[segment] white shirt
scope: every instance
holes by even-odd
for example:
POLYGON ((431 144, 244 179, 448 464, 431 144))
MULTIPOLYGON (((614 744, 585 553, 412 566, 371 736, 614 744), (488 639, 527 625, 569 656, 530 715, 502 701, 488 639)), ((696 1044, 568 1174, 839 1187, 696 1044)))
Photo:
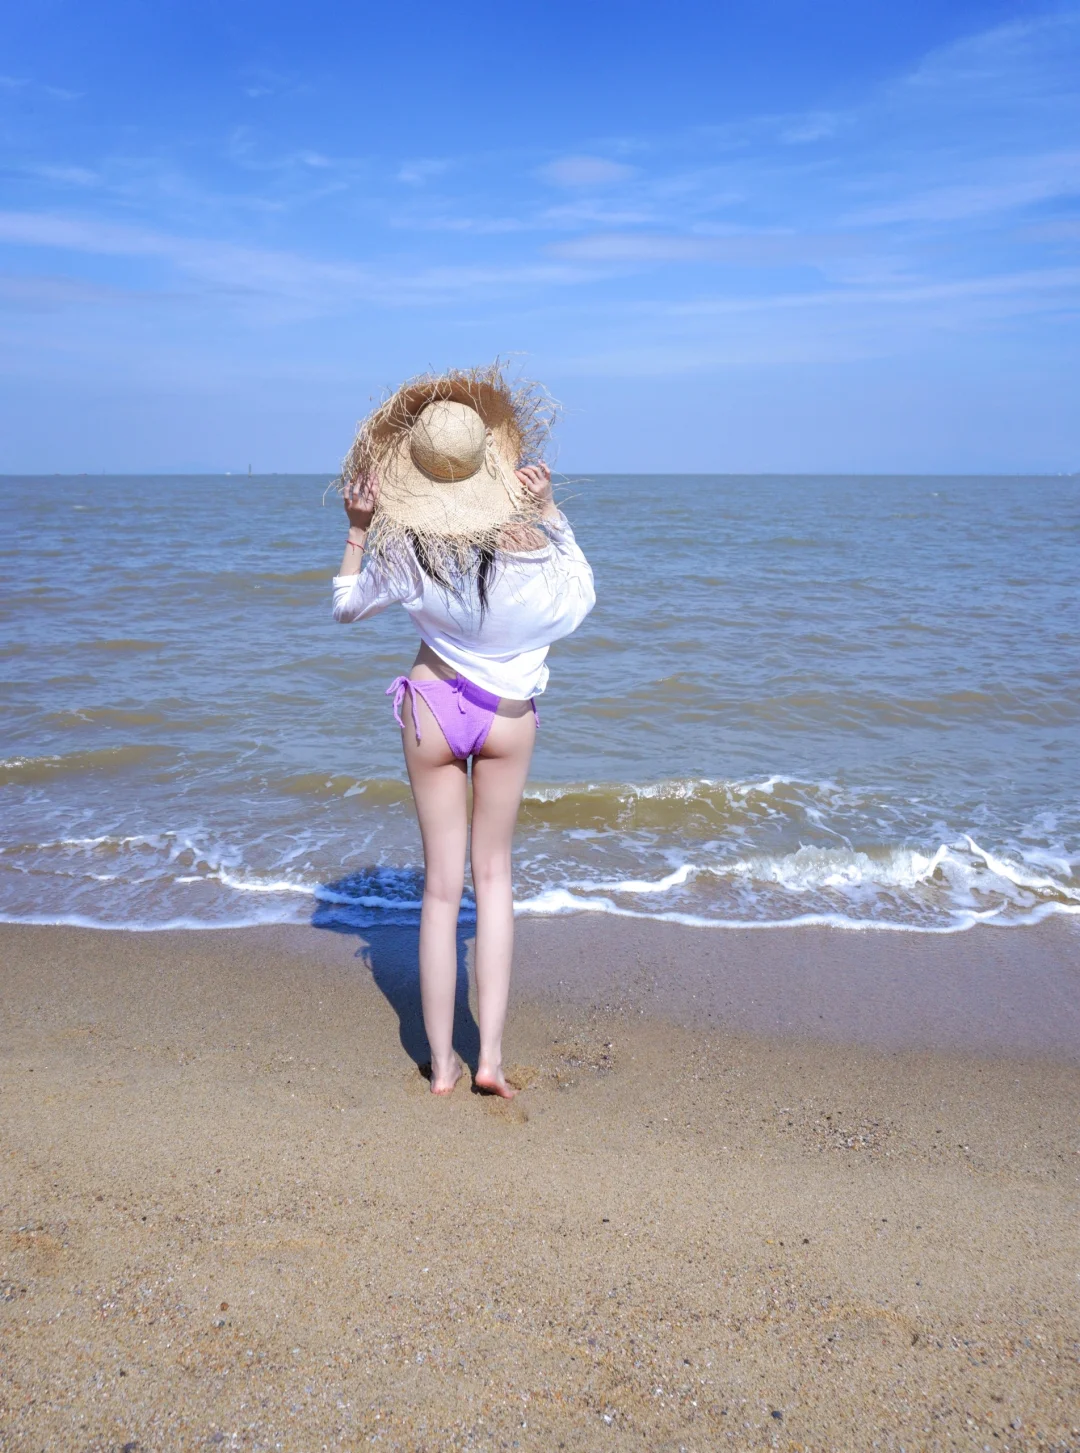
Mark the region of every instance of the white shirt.
POLYGON ((422 640, 448 665, 479 687, 501 697, 525 701, 543 692, 549 675, 545 661, 550 643, 573 632, 595 604, 593 575, 567 521, 561 515, 543 526, 550 543, 538 550, 518 553, 498 552, 489 585, 487 609, 482 618, 475 583, 469 583, 461 599, 429 579, 412 555, 388 567, 369 557, 359 575, 338 576, 333 579, 333 616, 338 622, 360 621, 398 602, 409 612, 422 640))

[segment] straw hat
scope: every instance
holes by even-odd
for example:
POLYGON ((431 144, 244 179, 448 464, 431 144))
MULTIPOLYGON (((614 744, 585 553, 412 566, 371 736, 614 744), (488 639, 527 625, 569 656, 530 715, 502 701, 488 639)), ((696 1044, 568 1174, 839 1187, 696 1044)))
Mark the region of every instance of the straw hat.
POLYGON ((423 376, 406 382, 361 423, 338 482, 341 488, 368 474, 378 481, 379 490, 368 551, 389 557, 398 546, 419 541, 430 560, 466 566, 478 547, 496 548, 500 531, 510 524, 535 520, 539 511, 536 500, 516 479, 515 470, 524 462, 540 458, 554 410, 550 400, 535 385, 509 385, 498 362, 487 368, 423 376))

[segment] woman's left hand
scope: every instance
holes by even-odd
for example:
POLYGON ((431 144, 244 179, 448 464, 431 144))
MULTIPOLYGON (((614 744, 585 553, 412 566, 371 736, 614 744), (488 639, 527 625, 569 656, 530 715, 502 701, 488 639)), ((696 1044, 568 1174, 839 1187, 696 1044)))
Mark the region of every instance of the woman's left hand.
POLYGON ((541 518, 551 518, 559 514, 553 499, 550 468, 545 462, 515 470, 516 477, 526 491, 534 497, 540 506, 541 518))

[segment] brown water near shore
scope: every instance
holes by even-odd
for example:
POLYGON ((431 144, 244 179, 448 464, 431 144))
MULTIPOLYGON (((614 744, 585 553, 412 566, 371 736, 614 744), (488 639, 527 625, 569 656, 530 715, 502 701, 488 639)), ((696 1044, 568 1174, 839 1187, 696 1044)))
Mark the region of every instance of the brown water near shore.
MULTIPOLYGON (((807 932, 736 935, 577 918, 521 924, 518 990, 508 1042, 522 1094, 510 1105, 460 1089, 447 1103, 432 1099, 420 1074, 411 930, 368 938, 298 928, 152 935, 9 927, 1 930, 0 1447, 13 1449, 349 1448, 698 1449, 1076 1449, 1080 1440, 1080 1284, 1077 1280, 1080 1078, 1068 1000, 1077 939, 1068 926, 937 938, 807 932)), ((464 1004, 458 1041, 468 1057, 475 1029, 464 1004)))

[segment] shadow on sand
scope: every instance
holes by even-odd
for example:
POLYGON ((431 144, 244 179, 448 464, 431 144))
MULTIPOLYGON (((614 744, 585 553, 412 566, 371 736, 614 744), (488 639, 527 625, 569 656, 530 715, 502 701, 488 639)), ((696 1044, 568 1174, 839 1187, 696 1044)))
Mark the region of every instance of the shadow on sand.
MULTIPOLYGON (((362 960, 374 982, 398 1016, 400 1045, 423 1073, 429 1070, 430 1054, 422 1020, 418 960, 418 914, 414 911, 408 916, 416 921, 400 921, 383 925, 352 925, 348 919, 349 905, 367 908, 373 880, 369 873, 359 873, 324 885, 326 896, 340 901, 320 902, 309 921, 314 928, 351 937, 357 941, 356 957, 362 960)), ((470 1071, 476 1072, 479 1054, 479 1029, 468 1002, 467 947, 474 928, 468 919, 457 930, 457 986, 453 1046, 470 1071)), ((394 889, 401 894, 402 904, 419 902, 422 892, 422 873, 415 873, 408 884, 397 876, 394 889)), ((378 907, 393 907, 391 903, 381 902, 378 907)))

